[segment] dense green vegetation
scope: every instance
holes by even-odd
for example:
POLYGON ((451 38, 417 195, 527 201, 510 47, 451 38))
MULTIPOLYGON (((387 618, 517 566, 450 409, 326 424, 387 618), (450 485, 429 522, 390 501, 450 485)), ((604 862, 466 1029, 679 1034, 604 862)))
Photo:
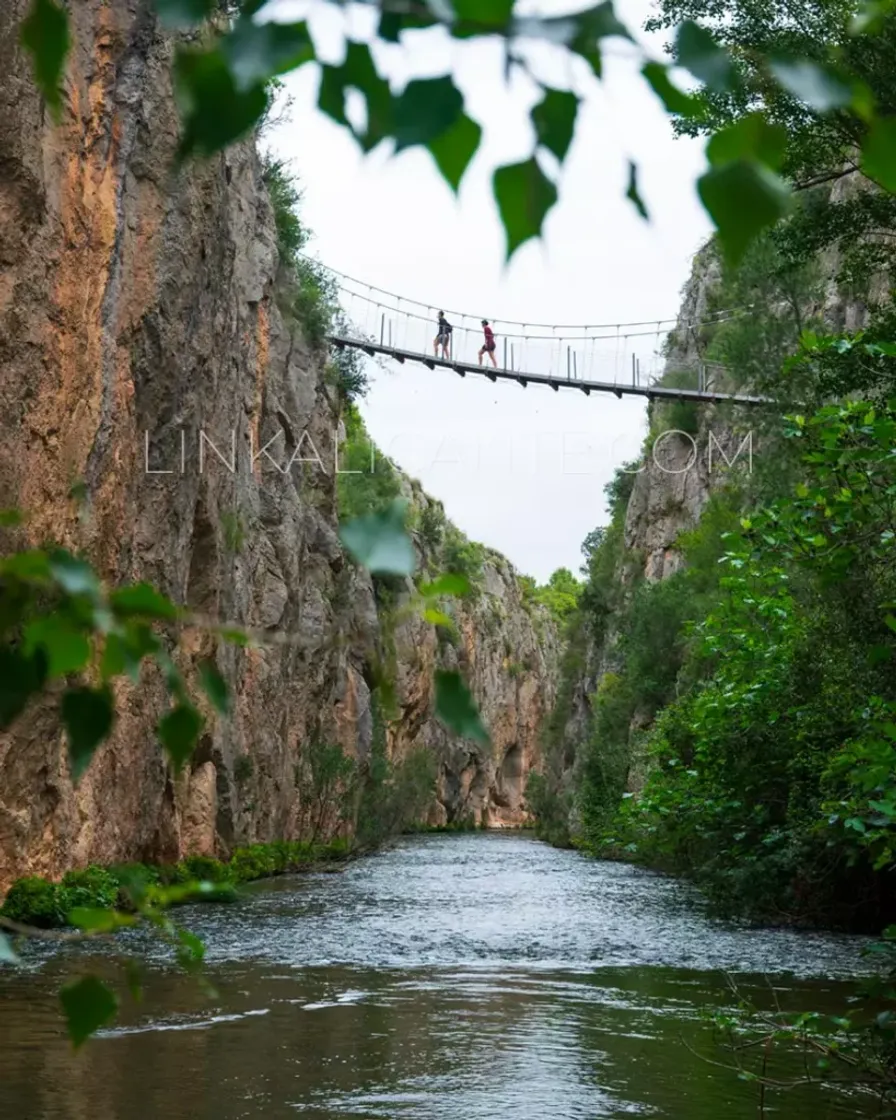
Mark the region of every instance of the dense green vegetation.
POLYGON ((389 459, 382 455, 370 439, 356 405, 348 405, 343 412, 345 439, 339 451, 339 474, 337 478, 337 492, 340 515, 346 518, 357 518, 384 509, 399 496, 401 488, 399 476, 389 459))
POLYGON ((347 858, 351 849, 345 840, 335 840, 326 845, 307 842, 256 844, 236 849, 227 863, 208 857, 193 856, 173 865, 132 864, 109 868, 94 866, 68 872, 58 884, 39 877, 27 877, 13 883, 6 895, 0 913, 3 918, 44 929, 76 924, 78 909, 116 909, 125 913, 133 912, 134 888, 166 887, 202 881, 220 885, 222 889, 207 897, 223 901, 233 896, 226 888, 266 877, 304 870, 320 862, 347 858))
MULTIPOLYGON (((284 275, 278 294, 284 311, 301 326, 307 338, 316 346, 323 347, 329 334, 347 333, 335 280, 328 271, 303 253, 313 235, 301 219, 300 206, 302 195, 297 178, 283 159, 276 158, 269 152, 262 156, 262 177, 268 191, 274 215, 281 268, 284 275)), ((333 348, 328 368, 330 380, 338 395, 337 406, 348 406, 367 391, 368 381, 363 355, 358 350, 333 348)))
POLYGON ((539 585, 532 577, 521 576, 520 581, 524 602, 538 604, 546 609, 557 624, 562 629, 577 609, 582 589, 582 585, 566 567, 553 572, 546 585, 539 585))

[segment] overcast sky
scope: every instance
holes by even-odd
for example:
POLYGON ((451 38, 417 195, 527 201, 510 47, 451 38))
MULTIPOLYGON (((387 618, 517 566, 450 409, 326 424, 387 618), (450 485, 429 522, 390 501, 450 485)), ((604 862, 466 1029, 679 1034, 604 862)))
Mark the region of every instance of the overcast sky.
MULTIPOLYGON (((425 151, 412 149, 392 159, 385 150, 363 158, 350 135, 314 109, 318 78, 312 67, 299 72, 286 83, 295 102, 290 121, 271 137, 277 153, 290 159, 304 186, 303 219, 316 233, 310 251, 336 269, 392 292, 480 317, 546 323, 613 323, 675 316, 693 255, 710 231, 692 186, 704 163, 701 143, 673 139, 665 114, 637 71, 626 43, 609 41, 603 83, 591 78, 584 65, 571 67, 546 45, 527 52, 541 75, 573 88, 586 98, 560 184, 560 202, 547 220, 543 242, 526 245, 505 268, 504 237, 490 190, 493 168, 531 155, 532 135, 527 115, 539 92, 524 78, 506 86, 499 42, 456 43, 438 30, 412 33, 405 47, 377 48, 395 79, 453 72, 469 113, 485 127, 484 142, 456 200, 425 151), (641 168, 641 191, 653 219, 644 224, 624 196, 629 157, 641 168)), ((444 503, 449 517, 468 535, 504 552, 520 570, 544 580, 559 566, 579 569, 581 540, 606 518, 603 488, 616 466, 637 454, 645 429, 645 405, 641 400, 519 386, 388 362, 377 374, 362 410, 375 442, 444 503)), ((366 40, 370 29, 367 11, 295 3, 296 10, 309 13, 317 48, 338 62, 345 34, 366 40)), ((647 0, 617 0, 617 13, 632 28, 641 28, 652 6, 647 0)), ((633 342, 645 356, 656 348, 655 336, 633 342)), ((569 6, 549 0, 540 9, 559 13, 569 6)), ((663 41, 653 40, 649 48, 659 57, 663 41)))

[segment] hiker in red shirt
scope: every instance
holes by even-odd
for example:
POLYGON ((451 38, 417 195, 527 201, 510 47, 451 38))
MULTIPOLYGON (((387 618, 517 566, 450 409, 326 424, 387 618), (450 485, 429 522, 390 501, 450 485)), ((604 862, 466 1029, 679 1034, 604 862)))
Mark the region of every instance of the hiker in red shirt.
POLYGON ((482 325, 484 332, 485 341, 478 354, 480 367, 482 365, 484 355, 488 353, 493 366, 497 369, 497 364, 495 356, 496 345, 494 333, 487 320, 482 320, 482 325))

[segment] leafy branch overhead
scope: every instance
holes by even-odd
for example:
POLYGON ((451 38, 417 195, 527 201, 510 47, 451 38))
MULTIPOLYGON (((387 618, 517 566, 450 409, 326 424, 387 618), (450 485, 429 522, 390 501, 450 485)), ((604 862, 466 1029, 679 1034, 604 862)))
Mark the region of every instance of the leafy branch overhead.
MULTIPOLYGON (((422 145, 451 189, 457 191, 480 146, 483 128, 467 113, 464 98, 450 74, 412 81, 396 93, 368 44, 348 40, 341 64, 321 63, 306 22, 258 22, 259 0, 224 5, 218 0, 154 0, 162 24, 174 30, 188 30, 212 20, 217 35, 204 46, 180 44, 175 57, 175 76, 183 122, 181 157, 210 155, 250 132, 267 112, 271 80, 313 62, 320 68, 318 108, 350 132, 365 153, 390 139, 396 152, 422 145), (361 95, 366 111, 363 127, 351 121, 346 100, 350 92, 361 95)), ((579 13, 558 17, 516 14, 514 0, 452 0, 451 5, 393 5, 390 0, 370 1, 379 11, 378 40, 397 45, 406 32, 439 28, 457 40, 503 37, 508 71, 529 71, 516 46, 535 39, 562 49, 600 79, 604 39, 626 39, 633 54, 642 51, 607 0, 579 13)), ((726 257, 737 262, 757 236, 787 213, 790 189, 782 174, 780 151, 762 140, 773 128, 759 107, 758 124, 734 146, 711 133, 707 151, 710 167, 698 182, 698 195, 716 227, 726 257)), ((529 157, 496 169, 493 190, 507 238, 507 256, 541 233, 547 216, 559 198, 558 177, 571 148, 580 101, 577 92, 542 85, 542 98, 530 114, 534 145, 529 157), (539 148, 552 153, 556 170, 547 172, 535 158, 539 148)), ((816 114, 841 114, 856 121, 865 172, 888 190, 896 181, 896 141, 892 118, 879 116, 867 87, 824 60, 777 55, 761 58, 766 86, 816 114)), ((683 131, 700 131, 712 98, 746 98, 736 60, 707 29, 686 19, 677 30, 672 61, 643 57, 642 75, 669 115, 687 124, 683 131), (691 73, 702 88, 685 93, 671 74, 675 64, 691 73)), ((54 113, 62 107, 61 88, 70 41, 67 16, 58 0, 34 0, 21 29, 22 44, 33 60, 35 78, 54 113)), ((645 220, 648 215, 638 187, 637 166, 630 164, 626 196, 645 220)), ((853 25, 854 35, 875 31, 885 7, 879 3, 873 15, 853 25)))

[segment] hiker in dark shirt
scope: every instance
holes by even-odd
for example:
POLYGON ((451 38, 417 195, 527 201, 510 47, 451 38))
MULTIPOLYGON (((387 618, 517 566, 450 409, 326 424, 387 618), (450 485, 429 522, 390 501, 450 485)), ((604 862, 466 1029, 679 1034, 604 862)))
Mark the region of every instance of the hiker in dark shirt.
POLYGON ((479 364, 482 365, 484 356, 487 352, 493 365, 497 369, 497 364, 495 356, 496 345, 494 333, 487 320, 483 320, 481 324, 483 328, 485 341, 479 352, 479 364))
POLYGON ((438 332, 434 342, 434 353, 438 358, 440 347, 442 352, 442 358, 446 360, 450 360, 451 336, 453 328, 447 320, 443 311, 440 311, 438 321, 438 332))

